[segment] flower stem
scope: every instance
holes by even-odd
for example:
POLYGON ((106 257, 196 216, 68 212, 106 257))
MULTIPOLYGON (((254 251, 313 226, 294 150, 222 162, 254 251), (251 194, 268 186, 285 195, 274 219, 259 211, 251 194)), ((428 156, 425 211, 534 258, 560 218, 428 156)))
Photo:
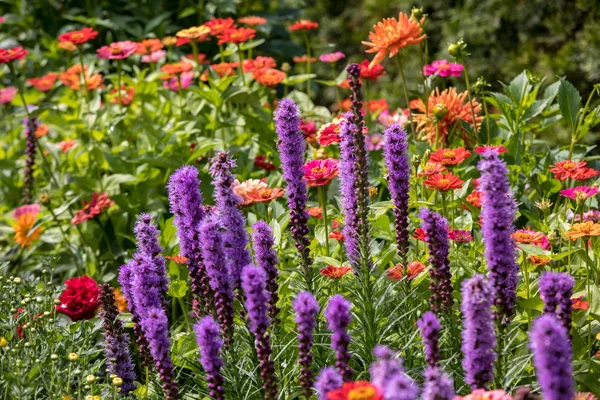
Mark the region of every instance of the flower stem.
MULTIPOLYGON (((471 87, 467 69, 465 65, 464 71, 465 79, 465 80, 467 91, 471 112, 472 117, 473 129, 475 136, 476 144, 479 145, 479 137, 477 129, 477 123, 475 115, 471 93, 471 87)), ((463 61, 463 67, 465 63, 463 61)))
POLYGON ((122 64, 122 60, 118 60, 117 65, 117 95, 119 104, 121 107, 123 106, 121 94, 121 84, 122 64))
POLYGON ((239 61, 239 72, 244 86, 246 85, 245 76, 243 70, 243 62, 244 60, 242 51, 239 44, 237 44, 238 53, 239 61))
POLYGON ((326 252, 326 256, 329 257, 330 253, 329 244, 328 225, 327 202, 326 186, 319 186, 318 189, 319 202, 322 208, 323 212, 323 217, 325 234, 326 252))
POLYGON ((412 115, 406 82, 401 55, 399 52, 396 58, 398 63, 400 71, 403 88, 406 105, 409 113, 409 117, 411 125, 411 131, 414 138, 416 133, 414 122, 412 115))
MULTIPOLYGON (((307 33, 305 32, 304 31, 304 36, 306 47, 307 64, 306 68, 307 74, 309 77, 311 73, 311 50, 309 38, 307 33)), ((307 94, 310 100, 311 94, 311 81, 310 77, 307 81, 307 94)))

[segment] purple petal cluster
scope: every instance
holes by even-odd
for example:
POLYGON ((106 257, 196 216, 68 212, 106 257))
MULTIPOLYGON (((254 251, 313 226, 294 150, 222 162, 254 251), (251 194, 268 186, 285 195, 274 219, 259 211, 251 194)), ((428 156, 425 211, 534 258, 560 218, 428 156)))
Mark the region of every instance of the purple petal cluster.
POLYGON ((218 215, 212 214, 204 219, 199 229, 202 254, 207 274, 209 278, 211 287, 215 295, 214 303, 216 310, 216 314, 228 345, 232 343, 233 338, 234 320, 234 296, 231 279, 227 271, 226 259, 224 249, 223 240, 224 232, 218 215))
POLYGON ((22 193, 23 204, 31 204, 32 202, 33 189, 34 179, 33 172, 35 164, 35 160, 37 141, 36 132, 38 125, 37 118, 34 117, 30 118, 25 118, 24 123, 26 128, 25 132, 26 138, 26 158, 24 172, 24 185, 22 193))
POLYGON ((544 313, 554 314, 569 333, 572 323, 571 315, 572 313, 572 302, 571 298, 573 293, 574 281, 573 277, 566 273, 544 272, 541 276, 539 282, 540 293, 544 303, 544 313))
POLYGON ((430 274, 431 278, 430 289, 430 309, 437 314, 441 312, 446 312, 450 310, 454 302, 452 295, 453 289, 451 281, 452 277, 450 270, 449 251, 447 220, 437 213, 424 208, 420 211, 421 225, 422 229, 425 231, 429 248, 429 262, 431 265, 430 274))
POLYGON ((513 200, 507 175, 508 171, 505 164, 496 152, 490 150, 483 153, 484 159, 478 163, 478 168, 481 173, 479 190, 483 191, 481 218, 482 216, 482 233, 485 246, 485 254, 490 280, 494 289, 496 307, 503 317, 506 323, 514 313, 519 268, 516 262, 516 255, 515 244, 511 236, 515 229, 514 223, 516 208, 513 200))
POLYGON ((385 400, 414 400, 417 398, 419 391, 417 384, 406 374, 402 365, 402 360, 395 357, 395 353, 390 349, 385 346, 375 346, 374 353, 376 360, 370 367, 371 382, 381 390, 385 400))
POLYGON ((100 286, 100 294, 99 298, 101 305, 100 315, 102 319, 105 339, 105 353, 107 366, 110 373, 119 377, 124 381, 119 391, 123 395, 127 395, 135 389, 135 381, 136 377, 135 368, 129 348, 129 338, 124 330, 122 321, 118 317, 118 311, 115 305, 115 298, 113 290, 109 283, 105 283, 100 286))
POLYGON ((228 152, 217 152, 211 161, 210 173, 213 179, 214 193, 213 195, 219 217, 225 229, 224 240, 225 253, 227 257, 227 267, 234 289, 240 288, 241 271, 244 267, 251 263, 251 258, 247 248, 247 234, 245 228, 246 220, 238 206, 240 199, 233 191, 232 187, 235 180, 232 171, 236 164, 234 160, 230 158, 228 152))
POLYGON ((455 394, 452 379, 437 366, 427 366, 425 373, 425 381, 423 387, 423 391, 421 395, 421 400, 452 400, 455 398, 455 394))
POLYGON ((166 310, 167 301, 164 295, 164 277, 166 276, 164 259, 160 258, 152 258, 144 254, 137 253, 133 256, 136 262, 133 266, 132 286, 133 298, 134 307, 142 319, 144 315, 149 309, 158 307, 166 310))
POLYGON ((328 322, 328 329, 332 331, 331 340, 331 346, 336 354, 336 361, 335 366, 345 382, 351 381, 353 374, 353 370, 349 367, 348 363, 351 357, 348 349, 350 341, 350 336, 348 333, 348 326, 351 321, 351 315, 350 311, 351 305, 350 301, 345 300, 343 296, 338 294, 332 297, 329 302, 325 311, 325 316, 328 322))
POLYGON ((155 367, 159 374, 165 394, 166 400, 176 400, 178 397, 178 392, 177 385, 173 376, 173 365, 169 354, 170 346, 169 328, 166 313, 161 307, 155 307, 147 310, 142 316, 141 324, 149 344, 150 352, 155 363, 155 367))
POLYGON ((406 131, 397 123, 392 123, 384 132, 385 141, 384 148, 385 161, 388 172, 388 188, 395 207, 396 242, 399 255, 405 261, 409 246, 409 202, 410 180, 410 166, 408 156, 408 144, 406 131))
POLYGON ((571 344, 567 331, 562 323, 552 314, 543 314, 534 321, 530 334, 530 347, 533 353, 533 362, 541 391, 544 400, 559 400, 572 399, 575 394, 573 379, 572 353, 571 344))
POLYGON ((465 371, 465 382, 470 385, 472 389, 486 388, 488 383, 492 381, 494 376, 494 365, 496 358, 495 348, 496 344, 496 337, 494 323, 494 317, 492 309, 493 299, 493 289, 490 283, 481 275, 477 275, 472 278, 463 282, 462 289, 462 302, 461 307, 464 323, 462 335, 462 350, 464 357, 462 364, 465 371))
POLYGON ((299 107, 290 99, 281 99, 274 114, 276 132, 278 136, 277 148, 280 154, 283 178, 286 183, 286 191, 288 198, 288 207, 290 211, 290 229, 297 248, 301 257, 301 264, 305 280, 309 290, 312 291, 312 262, 310 258, 310 245, 308 222, 309 216, 306 210, 306 206, 308 198, 306 184, 303 171, 304 159, 304 154, 306 150, 306 143, 304 135, 300 129, 299 107))
POLYGON ((300 385, 306 398, 310 398, 313 384, 313 372, 312 367, 313 355, 311 351, 313 343, 313 331, 316 327, 317 323, 317 315, 320 310, 319 304, 315 298, 311 293, 307 292, 300 292, 292 302, 292 306, 296 315, 295 321, 297 325, 299 346, 299 352, 298 357, 301 368, 300 379, 300 385))
POLYGON ((262 268, 249 264, 242 271, 242 288, 245 294, 245 304, 247 311, 249 326, 250 331, 253 333, 256 341, 256 347, 260 373, 263 383, 263 388, 265 392, 265 399, 270 400, 276 400, 278 392, 273 360, 270 359, 272 352, 268 330, 270 323, 268 312, 269 296, 266 290, 266 285, 267 277, 265 272, 262 268))
POLYGON ((137 263, 135 260, 131 260, 126 264, 122 265, 119 270, 118 281, 121 286, 123 295, 127 303, 127 306, 132 315, 133 329, 135 337, 142 363, 146 367, 151 367, 152 362, 148 347, 148 343, 144 334, 140 323, 141 317, 135 306, 134 301, 133 283, 134 271, 137 267, 137 263))
POLYGON ((439 355, 439 346, 438 344, 441 325, 440 321, 434 313, 428 310, 417 322, 417 325, 420 331, 425 347, 426 361, 429 367, 434 367, 438 365, 439 355))
POLYGON ((220 353, 224 343, 219 334, 219 326, 211 316, 204 316, 194 327, 197 343, 199 347, 200 357, 200 362, 206 372, 210 397, 216 400, 225 400, 225 392, 223 386, 224 380, 221 374, 221 370, 223 363, 220 353))
POLYGON ((269 316, 273 324, 277 325, 277 315, 279 311, 277 304, 279 297, 279 287, 277 282, 278 274, 278 258, 274 248, 274 239, 271 228, 265 221, 257 221, 252 228, 252 236, 253 248, 257 265, 265 270, 267 277, 267 290, 269 293, 269 316))
POLYGON ((318 400, 328 400, 327 393, 334 390, 338 389, 343 386, 343 381, 342 377, 334 367, 326 367, 321 370, 319 374, 315 383, 314 387, 317 393, 318 400))

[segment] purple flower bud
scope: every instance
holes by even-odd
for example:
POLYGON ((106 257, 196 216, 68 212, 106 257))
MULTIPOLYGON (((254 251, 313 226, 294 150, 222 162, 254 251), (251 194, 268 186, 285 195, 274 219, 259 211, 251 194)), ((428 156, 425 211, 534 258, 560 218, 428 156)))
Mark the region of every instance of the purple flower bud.
POLYGON ((494 350, 496 345, 496 338, 492 308, 493 296, 493 290, 490 283, 481 275, 477 275, 472 278, 463 282, 462 291, 462 299, 461 309, 463 314, 464 326, 462 334, 463 367, 466 373, 465 380, 473 389, 486 388, 488 383, 492 381, 494 376, 494 363, 496 359, 496 354, 494 350))
POLYGON ((571 298, 575 281, 569 274, 565 273, 543 272, 539 281, 539 285, 541 296, 544 302, 544 313, 553 314, 558 318, 565 327, 568 333, 570 331, 572 322, 571 318, 572 310, 572 302, 571 298))
POLYGON ((430 289, 431 294, 430 299, 430 305, 431 311, 437 313, 449 311, 453 304, 453 299, 452 295, 453 289, 451 281, 452 277, 450 270, 449 251, 447 220, 437 213, 426 209, 421 209, 420 213, 420 217, 422 221, 421 226, 426 233, 430 256, 429 261, 431 265, 430 274, 431 278, 430 289))
POLYGON ((421 332, 425 347, 426 361, 430 367, 434 367, 438 365, 439 355, 439 350, 438 341, 441 324, 435 313, 429 311, 424 314, 421 319, 416 322, 421 332))
POLYGON ((327 367, 323 368, 319 374, 315 383, 315 389, 317 393, 318 400, 328 400, 327 393, 334 390, 341 388, 343 384, 343 380, 341 376, 334 367, 327 367))
POLYGON ((384 132, 385 141, 384 148, 385 161, 388 172, 388 186, 395 208, 394 207, 396 230, 396 240, 398 253, 404 260, 409 247, 409 233, 408 229, 409 221, 409 202, 410 180, 410 166, 408 156, 408 151, 407 132, 397 123, 392 123, 384 132))
POLYGON ((453 400, 455 396, 452 379, 437 366, 428 366, 425 372, 425 380, 421 400, 453 400))
POLYGON ((109 372, 119 377, 123 380, 120 393, 123 395, 127 395, 135 389, 135 381, 136 377, 135 368, 129 348, 129 338, 124 331, 123 324, 118 317, 118 311, 115 305, 115 298, 113 290, 109 283, 105 283, 100 286, 100 298, 101 308, 100 315, 103 321, 104 334, 105 338, 105 352, 106 360, 109 372))
POLYGON ((494 289, 496 306, 507 322, 514 313, 519 268, 516 261, 515 245, 511 235, 514 231, 514 221, 516 208, 512 196, 507 176, 508 171, 505 162, 501 160, 496 152, 489 151, 482 154, 485 158, 477 164, 481 175, 479 188, 483 193, 481 218, 482 216, 482 233, 485 246, 485 255, 489 272, 490 281, 494 289))
POLYGON ((299 351, 298 359, 301 367, 300 380, 300 384, 307 399, 310 398, 313 384, 313 373, 312 366, 313 356, 311 351, 313 343, 313 331, 317 324, 316 318, 320 308, 318 302, 310 292, 300 292, 292 302, 292 306, 296 314, 296 322, 298 331, 299 351))
POLYGON ((533 362, 541 391, 544 400, 561 400, 572 399, 575 394, 573 379, 572 353, 571 344, 567 331, 562 323, 553 314, 543 314, 534 321, 530 334, 530 347, 533 353, 533 362))
POLYGON ((325 316, 328 322, 328 329, 332 331, 331 340, 331 347, 336 353, 336 362, 335 366, 345 382, 352 380, 353 370, 347 365, 351 357, 348 348, 350 341, 350 336, 347 330, 351 320, 351 315, 350 311, 351 303, 343 298, 343 296, 338 294, 332 297, 329 302, 325 311, 325 316))
POLYGON ((242 268, 251 263, 251 259, 248 251, 246 248, 247 244, 246 221, 238 206, 240 199, 233 191, 232 186, 235 180, 231 170, 236 166, 235 161, 230 158, 228 152, 217 152, 211 161, 210 173, 213 179, 214 190, 214 197, 219 217, 225 229, 224 240, 224 245, 228 263, 227 268, 234 287, 239 289, 242 268))
POLYGON ((376 360, 370 367, 371 382, 381 390, 383 394, 383 398, 387 400, 414 400, 417 398, 419 391, 417 384, 406 374, 402 365, 402 360, 394 357, 395 355, 392 350, 384 346, 379 345, 374 349, 374 353, 376 360))
POLYGON ((225 392, 223 386, 223 378, 221 374, 221 370, 223 363, 220 353, 224 343, 219 334, 219 327, 215 321, 211 316, 204 316, 194 327, 197 342, 199 347, 200 355, 200 361, 207 375, 207 379, 211 397, 216 400, 225 400, 225 392))
POLYGON ((242 285, 245 295, 245 305, 248 313, 249 329, 255 335, 257 355, 259 362, 259 368, 265 393, 265 399, 270 400, 276 400, 278 392, 273 361, 270 359, 272 351, 270 344, 270 337, 267 331, 270 325, 270 321, 268 315, 268 306, 269 296, 266 290, 266 273, 262 268, 251 265, 247 265, 242 271, 242 285))
POLYGON ((253 226, 252 238, 254 251, 257 265, 265 270, 267 277, 267 290, 269 293, 269 316, 275 326, 277 323, 277 315, 279 311, 277 307, 277 303, 279 299, 278 293, 279 289, 277 281, 278 273, 278 260, 277 255, 274 249, 274 240, 271 228, 265 221, 258 221, 253 226))
POLYGON ((30 119, 25 117, 24 122, 26 129, 25 133, 26 137, 26 159, 24 171, 24 185, 22 193, 23 204, 30 204, 32 201, 34 178, 33 174, 34 170, 37 141, 36 132, 38 125, 37 118, 34 117, 30 119))

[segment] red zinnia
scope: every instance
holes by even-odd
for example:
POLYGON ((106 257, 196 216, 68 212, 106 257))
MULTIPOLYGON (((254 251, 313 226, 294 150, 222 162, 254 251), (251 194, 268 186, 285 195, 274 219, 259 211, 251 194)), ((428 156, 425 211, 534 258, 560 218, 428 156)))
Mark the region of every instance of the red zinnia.
POLYGON ((19 46, 14 48, 6 49, 0 49, 0 65, 6 63, 16 60, 20 60, 30 53, 21 47, 19 46))
POLYGON ((56 306, 56 310, 69 316, 72 321, 86 320, 94 317, 94 314, 99 305, 99 288, 97 283, 91 278, 87 276, 81 276, 65 281, 66 288, 59 298, 60 304, 56 306))
POLYGON ((335 279, 339 279, 341 278, 349 272, 350 272, 352 268, 351 267, 343 266, 334 266, 330 265, 325 268, 322 269, 318 272, 323 276, 324 276, 335 279))
POLYGON ((210 33, 214 36, 221 35, 230 29, 235 28, 235 24, 232 18, 229 17, 224 19, 218 18, 213 18, 204 24, 204 25, 210 29, 210 33))
POLYGON ((289 27, 290 31, 305 30, 310 30, 317 29, 320 25, 316 22, 315 22, 308 20, 299 20, 293 24, 289 27))
POLYGON ((589 308, 589 302, 587 301, 583 301, 583 296, 579 296, 581 297, 571 299, 572 301, 572 308, 575 310, 588 310, 589 308))
POLYGON ((84 200, 84 207, 76 213, 71 222, 72 225, 77 225, 91 219, 100 214, 103 210, 108 208, 115 204, 108 196, 106 192, 99 194, 95 191, 92 196, 92 200, 88 202, 84 200))
POLYGON ((416 228, 412 236, 414 238, 418 240, 426 242, 425 241, 427 240, 427 236, 425 231, 421 228, 416 228))
POLYGON ((483 194, 483 192, 477 190, 473 190, 466 198, 466 201, 475 207, 480 208, 481 208, 482 203, 481 202, 483 194))
POLYGON ((428 177, 423 183, 426 186, 431 189, 439 190, 443 192, 450 190, 456 189, 460 189, 464 181, 460 179, 456 176, 451 173, 445 174, 436 174, 428 177))
POLYGON ((218 46, 226 43, 232 43, 237 44, 245 42, 255 37, 256 31, 251 28, 240 27, 235 29, 230 29, 224 32, 218 36, 218 46))
POLYGON ((328 238, 330 238, 339 241, 343 241, 346 239, 341 231, 331 231, 333 232, 329 233, 328 238))
POLYGON ((58 77, 58 73, 50 73, 38 78, 31 78, 26 81, 33 86, 38 90, 43 92, 47 92, 52 88, 58 77))
POLYGON ((365 381, 358 381, 354 382, 345 382, 342 387, 328 392, 327 397, 328 400, 382 400, 383 397, 378 388, 369 382, 365 381))
POLYGON ((273 68, 277 65, 275 60, 272 57, 258 56, 254 59, 250 59, 244 60, 242 66, 243 72, 253 72, 253 71, 265 68, 273 68))
POLYGON ((448 166, 456 165, 461 163, 471 156, 471 152, 461 147, 453 149, 447 148, 441 148, 430 154, 429 162, 432 162, 448 166))
POLYGON ((318 136, 318 141, 321 146, 327 146, 334 143, 338 143, 342 140, 339 135, 341 127, 340 121, 336 123, 335 119, 334 122, 327 124, 320 129, 318 136))
POLYGON ((58 39, 62 42, 68 42, 72 43, 76 45, 81 45, 94 38, 99 34, 93 28, 87 27, 80 30, 72 31, 59 35, 58 39))
POLYGON ((322 219, 323 215, 323 211, 322 207, 309 207, 307 210, 307 212, 310 216, 318 219, 322 219))
POLYGON ((593 169, 586 166, 588 162, 584 161, 577 161, 568 160, 557 162, 548 170, 554 174, 555 179, 562 180, 570 179, 581 180, 586 180, 590 178, 599 174, 599 172, 593 169))
POLYGON ((369 60, 365 60, 359 64, 360 70, 360 78, 368 80, 376 80, 382 75, 386 74, 383 65, 379 64, 371 65, 369 60))
POLYGON ((254 162, 254 166, 258 168, 264 169, 270 171, 274 171, 276 168, 274 164, 268 161, 266 155, 257 155, 255 158, 254 162))

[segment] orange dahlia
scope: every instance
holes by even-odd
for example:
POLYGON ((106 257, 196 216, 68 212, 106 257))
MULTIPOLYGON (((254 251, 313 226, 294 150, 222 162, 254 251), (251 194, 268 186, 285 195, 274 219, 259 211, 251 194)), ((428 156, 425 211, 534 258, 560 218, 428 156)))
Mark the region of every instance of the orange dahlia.
POLYGON ((381 63, 388 53, 390 58, 396 55, 399 50, 409 45, 420 43, 426 36, 423 32, 421 26, 424 20, 424 17, 418 22, 411 19, 406 13, 399 13, 398 21, 394 18, 387 18, 373 26, 374 32, 369 33, 369 41, 361 42, 370 48, 365 51, 368 53, 377 53, 371 63, 373 65, 381 63))
POLYGON ((13 216, 16 220, 15 224, 11 226, 15 232, 14 241, 22 247, 30 246, 34 241, 38 239, 43 231, 41 227, 37 227, 36 229, 32 229, 35 224, 40 208, 39 204, 31 204, 22 206, 14 210, 13 216))
MULTIPOLYGON (((413 113, 413 117, 417 123, 417 128, 420 138, 432 143, 436 140, 436 124, 439 124, 439 136, 440 144, 446 143, 450 129, 456 127, 458 132, 465 132, 460 123, 461 120, 472 125, 474 124, 471 111, 471 107, 468 103, 467 96, 467 92, 458 94, 455 88, 444 89, 441 93, 437 87, 435 91, 430 94, 427 108, 421 99, 417 99, 410 102, 410 108, 420 111, 413 113), (434 107, 437 105, 443 105, 447 110, 446 115, 438 121, 434 114, 434 107)), ((475 124, 479 125, 483 118, 477 115, 481 110, 481 106, 477 101, 473 100, 473 110, 476 116, 475 124)))
POLYGON ((259 83, 264 86, 275 86, 277 85, 286 78, 286 73, 282 71, 272 68, 264 68, 253 71, 253 78, 259 83))
POLYGON ((460 189, 464 181, 458 177, 451 173, 445 174, 437 174, 429 176, 423 183, 427 188, 438 190, 444 192, 452 189, 460 189))

